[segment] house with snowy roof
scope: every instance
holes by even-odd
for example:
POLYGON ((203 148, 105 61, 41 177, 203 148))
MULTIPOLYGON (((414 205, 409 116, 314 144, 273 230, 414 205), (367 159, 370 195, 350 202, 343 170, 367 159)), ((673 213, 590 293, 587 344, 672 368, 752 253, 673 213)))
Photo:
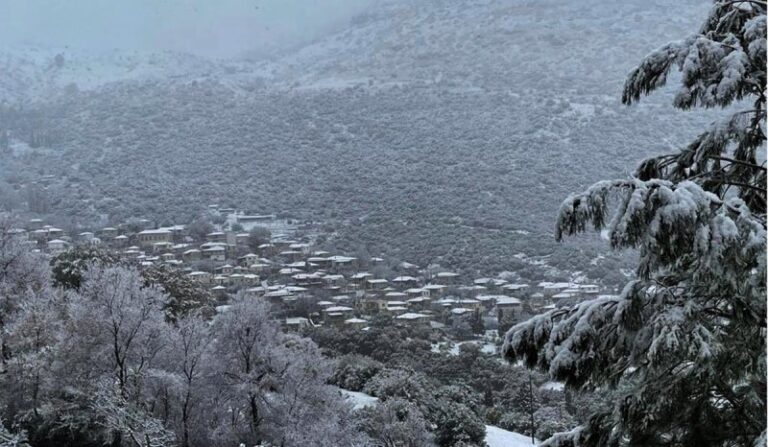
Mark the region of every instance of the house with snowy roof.
POLYGON ((420 310, 424 310, 430 306, 430 299, 426 297, 417 297, 413 298, 410 298, 406 300, 408 304, 409 309, 420 310))
POLYGON ((449 284, 455 284, 459 275, 458 273, 448 271, 438 272, 434 277, 442 283, 449 284))
POLYGON ((361 329, 369 325, 369 323, 367 320, 359 318, 350 318, 343 321, 344 325, 344 326, 349 327, 356 329, 361 329))
POLYGON ((441 284, 428 284, 422 287, 424 295, 432 298, 441 296, 446 288, 446 286, 441 284))
POLYGON ((182 259, 187 262, 189 262, 198 261, 202 259, 202 254, 200 250, 198 249, 190 249, 183 252, 182 253, 182 259))
POLYGON ((153 253, 160 253, 167 252, 172 250, 173 244, 172 242, 160 241, 161 242, 156 242, 152 244, 152 249, 153 253))
POLYGON ((239 265, 246 267, 249 267, 259 261, 259 256, 253 253, 248 253, 244 255, 239 257, 238 260, 239 265))
POLYGON ((42 219, 36 218, 32 218, 34 219, 30 219, 27 226, 32 231, 41 229, 44 225, 44 221, 42 219))
POLYGON ((398 265, 398 269, 399 268, 406 271, 418 271, 420 267, 417 265, 412 263, 406 262, 402 262, 398 265))
POLYGON ((339 272, 339 271, 348 272, 354 271, 357 267, 358 263, 356 258, 352 257, 335 255, 336 256, 330 256, 327 258, 331 264, 330 268, 334 271, 339 272))
POLYGON ((397 316, 405 313, 408 312, 408 307, 407 309, 406 303, 402 303, 402 305, 392 305, 392 303, 387 303, 386 312, 391 315, 397 316))
POLYGON ((370 273, 366 272, 358 272, 353 274, 349 277, 351 284, 354 288, 361 289, 365 289, 366 281, 368 278, 372 278, 374 276, 370 273))
POLYGON ((150 230, 143 230, 137 234, 137 240, 140 246, 148 248, 152 247, 155 243, 160 242, 164 242, 171 243, 173 239, 173 234, 170 230, 166 229, 152 229, 150 230))
POLYGON ((68 248, 68 242, 61 239, 53 239, 48 241, 46 247, 48 252, 54 254, 60 253, 64 251, 68 248))
POLYGON ((291 277, 295 282, 298 285, 305 287, 320 287, 324 285, 323 278, 319 273, 315 272, 316 273, 298 273, 291 276, 291 277))
POLYGON ((326 275, 321 278, 324 284, 326 289, 333 290, 338 290, 347 283, 346 282, 344 275, 340 274, 329 274, 331 275, 326 275))
POLYGON ((112 242, 115 247, 123 247, 127 245, 129 240, 128 236, 124 235, 118 235, 113 238, 112 242))
POLYGON ((567 289, 572 288, 573 284, 566 282, 560 282, 558 283, 550 283, 546 285, 542 288, 542 292, 544 296, 549 298, 555 295, 563 292, 567 289))
POLYGON ((416 312, 407 312, 396 316, 394 319, 396 323, 409 326, 428 326, 430 321, 431 317, 428 315, 416 312))
POLYGON ((481 308, 481 303, 479 300, 469 299, 460 299, 462 300, 458 300, 458 305, 462 307, 471 309, 472 310, 480 310, 481 308))
POLYGON ((403 276, 398 276, 391 280, 392 284, 400 288, 410 288, 418 285, 419 279, 412 276, 405 275, 403 276))
POLYGON ((505 320, 510 321, 517 321, 522 313, 522 301, 516 297, 498 296, 496 300, 497 317, 499 321, 505 320))
POLYGON ((227 241, 227 237, 226 233, 220 231, 217 231, 206 234, 205 238, 207 242, 213 242, 226 243, 227 241))
POLYGON ((208 259, 212 261, 220 262, 224 262, 226 259, 227 251, 225 245, 212 245, 202 250, 203 257, 208 259))
POLYGON ((527 284, 518 284, 514 283, 512 284, 506 284, 502 286, 502 289, 506 291, 513 292, 523 292, 529 289, 531 287, 527 284))
POLYGON ((298 331, 304 328, 311 326, 311 322, 308 318, 302 317, 292 317, 283 319, 283 328, 293 331, 298 331))
POLYGON ((64 236, 64 230, 48 225, 47 225, 42 228, 46 231, 48 238, 60 238, 64 236))
POLYGON ((366 297, 366 298, 358 301, 356 305, 359 311, 365 314, 376 314, 387 313, 387 301, 382 299, 375 299, 370 297, 366 297))
POLYGON ((392 291, 391 291, 384 294, 384 298, 390 301, 395 300, 402 300, 407 298, 407 294, 402 292, 392 291))
POLYGON ((204 283, 211 283, 213 280, 213 276, 211 273, 202 271, 194 271, 187 274, 188 277, 197 281, 204 283))
POLYGON ((288 248, 291 250, 299 251, 303 253, 304 254, 309 254, 310 252, 310 248, 311 248, 310 244, 304 243, 292 243, 294 244, 290 244, 288 248))
POLYGON ((335 324, 340 324, 344 322, 344 320, 351 318, 354 311, 352 307, 334 305, 333 306, 329 306, 322 309, 323 318, 326 323, 335 324))
POLYGON ((420 288, 411 288, 405 290, 406 295, 410 298, 414 298, 419 297, 426 296, 424 289, 420 288))
POLYGON ((388 286, 388 280, 381 278, 369 278, 365 280, 365 288, 371 290, 382 290, 388 286))
POLYGON ((248 233, 236 233, 234 236, 234 242, 237 246, 242 247, 247 247, 249 243, 250 238, 250 234, 248 233))

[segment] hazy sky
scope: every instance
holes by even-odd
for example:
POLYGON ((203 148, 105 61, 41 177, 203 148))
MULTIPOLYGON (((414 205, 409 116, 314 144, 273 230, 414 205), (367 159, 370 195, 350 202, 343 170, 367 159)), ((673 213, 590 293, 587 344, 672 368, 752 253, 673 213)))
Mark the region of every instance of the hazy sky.
POLYGON ((104 50, 113 48, 178 50, 209 56, 233 57, 246 52, 308 40, 347 20, 367 7, 374 0, 0 0, 0 44, 31 44, 104 50))

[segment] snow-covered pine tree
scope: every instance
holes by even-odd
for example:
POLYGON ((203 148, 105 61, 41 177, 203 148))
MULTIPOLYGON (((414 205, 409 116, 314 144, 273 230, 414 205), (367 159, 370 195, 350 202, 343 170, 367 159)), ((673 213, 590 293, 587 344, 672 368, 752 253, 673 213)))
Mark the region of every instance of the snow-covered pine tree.
POLYGON ((743 109, 714 124, 680 152, 643 161, 634 178, 599 182, 584 192, 567 198, 559 211, 556 238, 581 232, 591 225, 597 230, 607 229, 613 249, 634 248, 640 250, 637 279, 629 283, 618 297, 603 297, 568 308, 554 310, 512 327, 506 335, 503 354, 510 361, 522 360, 530 367, 541 368, 570 387, 611 389, 617 397, 611 409, 593 414, 587 423, 568 433, 557 435, 544 444, 551 446, 619 446, 650 445, 691 446, 764 446, 766 442, 766 168, 765 156, 766 80, 766 0, 717 0, 700 31, 684 41, 670 43, 651 53, 628 77, 622 98, 627 105, 665 84, 669 71, 676 66, 682 73, 682 82, 674 101, 675 108, 724 107, 743 109))

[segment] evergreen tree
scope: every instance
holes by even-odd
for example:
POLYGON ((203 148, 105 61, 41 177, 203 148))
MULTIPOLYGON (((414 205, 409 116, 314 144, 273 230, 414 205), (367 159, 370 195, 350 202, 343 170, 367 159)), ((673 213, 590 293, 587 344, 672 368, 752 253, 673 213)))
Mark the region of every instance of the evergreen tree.
POLYGON ((249 234, 248 243, 249 248, 254 252, 258 252, 258 248, 260 245, 269 243, 271 238, 271 232, 267 229, 263 227, 255 227, 250 230, 249 234))
POLYGON ((428 423, 415 404, 401 399, 394 398, 385 401, 374 408, 363 408, 357 415, 358 423, 361 429, 377 442, 373 445, 384 447, 430 447, 435 446, 434 437, 428 430, 428 423))
POLYGON ((169 296, 164 306, 167 318, 174 320, 180 316, 198 311, 207 316, 211 316, 213 312, 213 306, 216 301, 211 291, 198 282, 192 279, 181 272, 165 266, 152 266, 141 271, 142 278, 146 287, 156 286, 169 296))
POLYGON ((90 266, 106 266, 120 264, 121 262, 118 256, 108 251, 94 247, 86 246, 80 246, 75 248, 61 253, 53 257, 50 261, 55 286, 61 287, 67 289, 79 289, 81 285, 83 276, 90 266))
POLYGON ((497 315, 499 328, 498 327, 499 334, 504 333, 517 323, 519 321, 515 314, 511 312, 504 312, 499 310, 497 315))
POLYGON ((584 231, 590 223, 596 230, 607 229, 613 249, 638 248, 637 279, 629 283, 618 297, 603 297, 565 309, 554 310, 513 327, 506 335, 503 354, 510 361, 523 360, 528 366, 542 369, 571 388, 612 390, 616 396, 613 407, 595 412, 586 423, 572 431, 552 437, 545 445, 615 446, 634 445, 713 446, 765 446, 766 412, 766 220, 766 173, 764 147, 766 72, 766 1, 717 0, 700 31, 684 41, 670 43, 651 53, 628 77, 622 99, 627 105, 665 84, 669 71, 676 66, 682 73, 682 84, 673 100, 675 108, 747 107, 714 124, 678 153, 643 161, 633 179, 599 182, 581 194, 569 196, 560 209, 556 238, 584 231))
POLYGON ((485 328, 481 312, 477 310, 473 312, 472 317, 470 322, 473 334, 482 334, 485 332, 485 328))

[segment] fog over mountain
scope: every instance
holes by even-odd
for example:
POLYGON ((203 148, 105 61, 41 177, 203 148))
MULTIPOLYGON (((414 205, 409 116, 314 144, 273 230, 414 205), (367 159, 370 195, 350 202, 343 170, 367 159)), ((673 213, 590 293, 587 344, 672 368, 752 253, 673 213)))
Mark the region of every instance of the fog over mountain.
POLYGON ((206 57, 227 58, 270 54, 278 50, 306 43, 319 36, 343 26, 353 16, 371 4, 371 0, 222 0, 218 1, 196 0, 139 0, 108 2, 93 0, 1 0, 0 5, 0 41, 3 45, 18 44, 97 51, 113 50, 168 51, 185 52, 206 57))

